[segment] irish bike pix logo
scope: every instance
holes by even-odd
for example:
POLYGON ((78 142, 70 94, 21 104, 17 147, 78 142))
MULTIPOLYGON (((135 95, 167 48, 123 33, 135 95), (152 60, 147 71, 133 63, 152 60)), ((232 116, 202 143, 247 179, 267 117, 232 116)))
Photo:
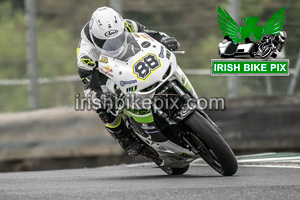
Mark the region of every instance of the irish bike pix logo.
POLYGON ((224 37, 222 42, 220 42, 218 48, 220 59, 211 59, 211 75, 214 76, 262 76, 289 76, 289 59, 279 59, 278 55, 283 49, 284 43, 287 37, 287 33, 283 29, 285 14, 285 7, 283 7, 275 12, 275 13, 263 26, 259 26, 259 20, 258 16, 250 17, 246 17, 244 21, 245 25, 240 27, 233 19, 227 11, 219 6, 218 9, 218 21, 220 29, 224 37))

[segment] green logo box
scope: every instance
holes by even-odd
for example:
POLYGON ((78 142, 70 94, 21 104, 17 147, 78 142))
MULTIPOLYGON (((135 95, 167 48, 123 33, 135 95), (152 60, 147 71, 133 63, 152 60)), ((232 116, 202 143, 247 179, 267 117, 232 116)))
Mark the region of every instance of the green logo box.
POLYGON ((289 59, 275 59, 277 60, 269 59, 211 59, 211 75, 214 76, 289 76, 289 59))

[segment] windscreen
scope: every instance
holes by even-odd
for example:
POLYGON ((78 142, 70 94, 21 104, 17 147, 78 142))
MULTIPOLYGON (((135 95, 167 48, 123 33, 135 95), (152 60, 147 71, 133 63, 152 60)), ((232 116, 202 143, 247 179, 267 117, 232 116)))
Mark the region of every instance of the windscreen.
POLYGON ((107 56, 123 61, 127 61, 133 56, 138 53, 141 49, 139 45, 131 34, 132 33, 127 32, 123 32, 121 35, 115 38, 111 39, 109 39, 105 41, 101 51, 101 54, 107 56))

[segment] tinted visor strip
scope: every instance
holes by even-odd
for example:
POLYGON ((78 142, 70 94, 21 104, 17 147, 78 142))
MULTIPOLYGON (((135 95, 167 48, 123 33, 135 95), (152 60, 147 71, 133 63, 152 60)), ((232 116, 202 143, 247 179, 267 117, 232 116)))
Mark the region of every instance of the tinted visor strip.
POLYGON ((102 48, 106 40, 103 40, 99 39, 92 34, 93 40, 96 45, 101 48, 102 48))

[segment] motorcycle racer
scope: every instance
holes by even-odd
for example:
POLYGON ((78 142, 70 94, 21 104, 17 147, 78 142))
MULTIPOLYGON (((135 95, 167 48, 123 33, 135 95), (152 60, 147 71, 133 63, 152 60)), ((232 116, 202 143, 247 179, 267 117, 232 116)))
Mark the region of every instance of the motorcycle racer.
MULTIPOLYGON (((280 31, 278 36, 274 34, 275 35, 267 35, 264 37, 263 37, 258 46, 258 50, 257 55, 261 55, 263 50, 264 50, 265 46, 273 44, 277 51, 281 52, 284 44, 284 42, 287 37, 287 35, 285 31, 280 31)), ((269 55, 274 58, 278 57, 277 56, 276 51, 269 55)))
POLYGON ((142 148, 140 145, 130 133, 122 119, 121 116, 113 116, 111 113, 107 112, 107 108, 114 104, 115 100, 114 94, 108 92, 105 86, 108 78, 97 70, 98 60, 100 59, 102 47, 106 40, 117 40, 122 37, 124 37, 124 32, 142 32, 146 33, 153 38, 164 45, 167 49, 175 51, 181 46, 176 39, 167 35, 164 33, 152 30, 148 30, 144 25, 129 19, 123 19, 121 15, 111 8, 107 7, 100 7, 93 12, 90 22, 86 23, 81 32, 81 38, 77 50, 77 57, 78 73, 84 85, 84 92, 90 103, 95 105, 95 102, 100 102, 101 106, 96 111, 108 131, 119 143, 124 150, 126 150, 129 155, 136 156, 141 152, 142 148))

